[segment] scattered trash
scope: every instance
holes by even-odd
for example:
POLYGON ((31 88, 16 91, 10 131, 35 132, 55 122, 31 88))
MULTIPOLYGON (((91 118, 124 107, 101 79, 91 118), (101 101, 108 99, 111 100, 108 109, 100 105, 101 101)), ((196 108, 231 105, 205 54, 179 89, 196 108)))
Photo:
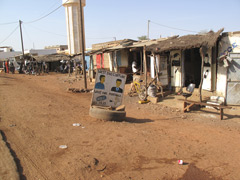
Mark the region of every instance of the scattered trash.
POLYGON ((87 93, 91 91, 87 89, 85 89, 81 88, 83 89, 75 88, 68 88, 67 91, 70 91, 74 93, 87 93))
POLYGON ((178 164, 180 165, 183 165, 183 160, 178 160, 178 164))
POLYGON ((8 127, 15 127, 16 125, 17 124, 12 124, 8 127))
POLYGON ((82 128, 84 129, 86 127, 83 126, 82 128))
POLYGON ((73 123, 73 126, 78 127, 82 125, 79 123, 73 123))
POLYGON ((67 147, 67 145, 60 145, 59 148, 62 149, 66 149, 67 147))
POLYGON ((94 169, 95 169, 100 172, 100 171, 104 171, 106 168, 106 164, 103 163, 98 160, 99 159, 93 158, 92 162, 90 163, 90 167, 94 169))
POLYGON ((187 117, 183 115, 184 116, 181 116, 182 119, 186 119, 187 117))
POLYGON ((144 101, 141 100, 137 102, 140 104, 145 104, 151 101, 147 100, 144 101))

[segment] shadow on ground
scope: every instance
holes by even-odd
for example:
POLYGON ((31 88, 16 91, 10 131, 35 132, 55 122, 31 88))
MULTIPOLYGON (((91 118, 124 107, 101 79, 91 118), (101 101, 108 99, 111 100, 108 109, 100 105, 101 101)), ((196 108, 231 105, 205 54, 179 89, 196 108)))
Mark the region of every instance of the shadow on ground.
POLYGON ((148 119, 139 119, 128 117, 124 118, 126 119, 119 120, 115 122, 123 122, 134 123, 138 124, 145 123, 150 123, 155 121, 148 119))
POLYGON ((21 180, 27 180, 27 179, 23 174, 23 169, 21 165, 21 163, 16 154, 11 147, 11 145, 7 142, 7 138, 3 131, 0 130, 0 134, 2 135, 3 140, 6 144, 6 145, 8 148, 10 152, 13 157, 16 164, 18 173, 19 173, 20 179, 21 180))

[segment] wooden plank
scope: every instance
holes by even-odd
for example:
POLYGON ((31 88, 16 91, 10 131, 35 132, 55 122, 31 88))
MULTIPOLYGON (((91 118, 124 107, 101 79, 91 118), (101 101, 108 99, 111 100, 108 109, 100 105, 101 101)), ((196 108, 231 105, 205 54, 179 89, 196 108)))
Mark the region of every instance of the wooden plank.
POLYGON ((157 104, 159 100, 159 97, 154 97, 148 96, 147 99, 148 100, 154 104, 157 104))
POLYGON ((187 100, 184 100, 183 103, 183 112, 189 111, 190 110, 190 106, 191 107, 194 105, 208 105, 213 107, 217 107, 220 108, 220 114, 219 112, 220 116, 220 120, 223 120, 224 109, 226 108, 231 109, 231 107, 220 105, 206 104, 208 103, 195 102, 187 100), (190 103, 190 105, 186 105, 189 103, 190 103))
POLYGON ((197 105, 193 103, 189 104, 191 105, 186 105, 183 110, 183 112, 189 111, 192 106, 197 105))
POLYGON ((223 108, 220 108, 220 120, 223 120, 223 108))
POLYGON ((210 104, 202 102, 193 101, 191 100, 186 100, 180 99, 178 100, 183 101, 187 103, 194 103, 195 104, 207 106, 216 107, 228 109, 229 109, 233 108, 231 106, 219 105, 210 104))

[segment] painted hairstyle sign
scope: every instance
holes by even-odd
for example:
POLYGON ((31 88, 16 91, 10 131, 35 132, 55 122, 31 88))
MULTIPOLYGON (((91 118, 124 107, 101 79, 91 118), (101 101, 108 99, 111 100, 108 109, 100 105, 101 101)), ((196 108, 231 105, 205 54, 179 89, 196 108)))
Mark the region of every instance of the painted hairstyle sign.
POLYGON ((104 70, 98 69, 96 76, 96 80, 94 89, 92 101, 92 105, 103 106, 110 106, 114 108, 115 108, 121 105, 123 96, 126 79, 126 75, 118 73, 108 71, 104 70))

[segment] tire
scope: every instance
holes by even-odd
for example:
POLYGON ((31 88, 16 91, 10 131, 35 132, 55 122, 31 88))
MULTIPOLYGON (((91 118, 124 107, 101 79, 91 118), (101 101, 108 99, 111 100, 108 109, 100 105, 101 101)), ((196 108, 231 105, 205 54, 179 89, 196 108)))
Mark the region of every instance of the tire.
POLYGON ((145 99, 146 101, 147 95, 147 91, 145 86, 141 85, 139 91, 138 95, 140 100, 144 101, 145 99))
POLYGON ((125 111, 121 111, 111 110, 103 109, 95 107, 93 107, 91 106, 89 111, 89 115, 92 117, 99 119, 110 121, 119 121, 123 120, 126 116, 126 112, 125 111))

